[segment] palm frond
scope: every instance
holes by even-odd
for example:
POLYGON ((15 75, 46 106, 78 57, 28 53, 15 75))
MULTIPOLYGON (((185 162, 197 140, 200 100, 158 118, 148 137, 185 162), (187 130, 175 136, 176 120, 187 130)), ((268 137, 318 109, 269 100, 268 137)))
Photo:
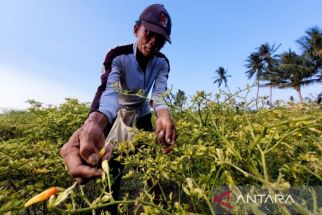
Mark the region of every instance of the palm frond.
POLYGON ((260 53, 254 52, 246 59, 247 64, 245 64, 246 68, 250 69, 246 71, 247 78, 250 79, 254 76, 256 75, 256 79, 259 80, 261 79, 264 69, 263 61, 262 60, 259 54, 260 53))
POLYGON ((313 84, 318 83, 316 79, 309 79, 301 81, 301 85, 304 86, 308 86, 313 84))

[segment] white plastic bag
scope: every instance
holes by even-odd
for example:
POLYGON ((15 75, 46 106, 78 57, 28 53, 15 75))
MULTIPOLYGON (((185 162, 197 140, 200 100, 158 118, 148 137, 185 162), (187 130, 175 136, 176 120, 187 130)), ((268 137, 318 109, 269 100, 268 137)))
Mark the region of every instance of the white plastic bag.
POLYGON ((105 145, 110 144, 112 144, 117 147, 118 144, 127 141, 131 140, 133 136, 137 133, 138 129, 136 127, 136 123, 138 116, 138 115, 137 111, 133 110, 127 110, 124 108, 120 108, 117 114, 117 117, 105 141, 105 145))

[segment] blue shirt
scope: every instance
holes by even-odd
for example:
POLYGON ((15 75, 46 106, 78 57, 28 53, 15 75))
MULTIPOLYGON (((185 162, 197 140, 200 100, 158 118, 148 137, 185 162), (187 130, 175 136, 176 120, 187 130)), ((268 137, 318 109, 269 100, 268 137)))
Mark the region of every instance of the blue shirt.
POLYGON ((149 102, 145 99, 152 88, 152 94, 151 99, 154 103, 154 107, 155 111, 164 108, 168 109, 168 107, 164 101, 164 94, 167 90, 167 81, 170 68, 168 59, 161 53, 156 54, 148 63, 145 71, 142 71, 136 57, 137 47, 136 43, 128 45, 119 46, 109 51, 104 63, 104 73, 102 76, 102 83, 97 92, 92 105, 92 111, 98 111, 106 115, 110 122, 111 123, 116 116, 117 112, 120 107, 135 108, 139 110, 139 116, 143 116, 150 113, 150 109, 149 102), (140 96, 134 94, 139 94, 140 96))

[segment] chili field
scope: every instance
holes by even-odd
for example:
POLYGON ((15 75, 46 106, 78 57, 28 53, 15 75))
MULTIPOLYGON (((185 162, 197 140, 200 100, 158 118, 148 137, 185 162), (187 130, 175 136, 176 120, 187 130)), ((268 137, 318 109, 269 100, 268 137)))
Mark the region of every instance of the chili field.
MULTIPOLYGON (((292 104, 284 104, 273 108, 263 107, 258 110, 253 110, 254 101, 249 102, 245 101, 237 103, 235 97, 230 96, 221 98, 199 91, 187 105, 181 106, 170 104, 178 135, 173 152, 169 154, 163 154, 162 146, 158 144, 154 133, 142 132, 138 133, 131 142, 121 143, 114 153, 114 158, 124 164, 120 195, 120 199, 113 199, 111 193, 113 178, 109 173, 111 168, 106 162, 102 166, 104 172, 103 176, 84 185, 76 185, 71 177, 66 172, 63 159, 59 156, 59 150, 75 130, 81 126, 88 114, 88 104, 79 103, 76 99, 67 99, 65 103, 56 107, 41 107, 32 102, 28 111, 23 112, 13 111, 0 115, 0 214, 107 214, 107 206, 117 205, 119 213, 124 214, 218 214, 214 200, 215 188, 225 186, 230 187, 251 185, 274 191, 284 190, 299 186, 322 186, 322 109, 314 103, 292 104), (31 197, 51 187, 60 187, 60 192, 45 201, 37 203, 25 208, 24 205, 31 197), (155 196, 148 185, 149 181, 161 190, 159 201, 155 202, 155 196)), ((296 212, 303 214, 322 214, 321 193, 312 193, 312 200, 297 205, 296 212)), ((247 213, 260 214, 264 213, 258 204, 249 203, 245 208, 236 207, 227 212, 234 214, 247 213)), ((275 213, 288 214, 292 213, 285 206, 279 205, 275 213)))

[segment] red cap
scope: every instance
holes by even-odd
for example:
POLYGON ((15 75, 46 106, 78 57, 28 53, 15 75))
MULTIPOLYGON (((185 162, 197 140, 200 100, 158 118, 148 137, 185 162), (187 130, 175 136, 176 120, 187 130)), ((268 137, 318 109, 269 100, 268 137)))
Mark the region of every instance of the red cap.
POLYGON ((162 4, 153 4, 144 9, 139 18, 139 22, 142 22, 143 26, 147 29, 153 32, 158 33, 164 36, 169 43, 171 43, 170 35, 171 33, 171 19, 169 14, 162 4))

